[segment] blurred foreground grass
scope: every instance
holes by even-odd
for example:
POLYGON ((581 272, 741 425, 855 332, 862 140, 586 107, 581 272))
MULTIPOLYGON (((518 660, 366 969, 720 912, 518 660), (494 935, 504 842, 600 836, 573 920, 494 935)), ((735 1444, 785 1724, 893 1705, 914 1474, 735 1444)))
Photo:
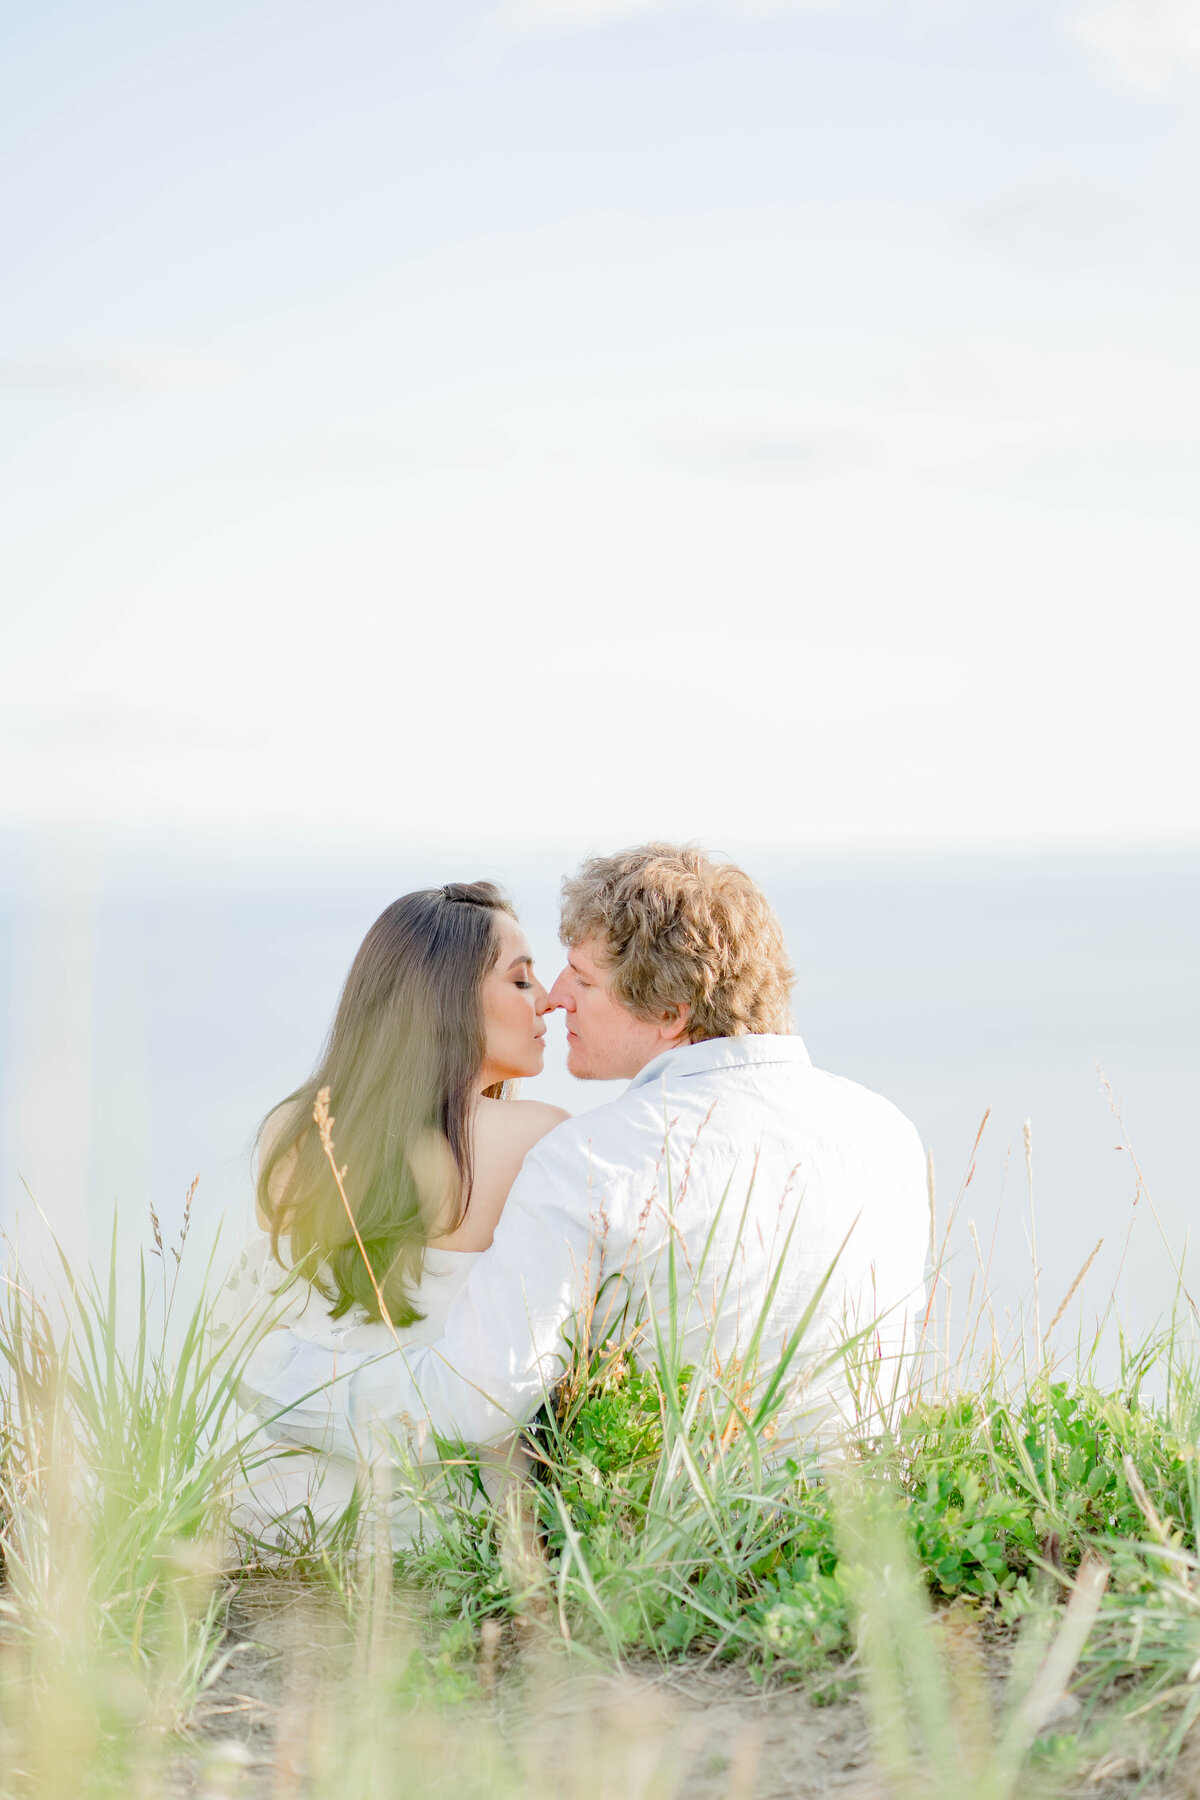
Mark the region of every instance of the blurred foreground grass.
POLYGON ((985 1299, 951 1346, 943 1312, 931 1305, 919 1390, 901 1406, 869 1404, 872 1370, 860 1344, 847 1351, 863 1401, 863 1428, 817 1468, 779 1450, 784 1396, 716 1363, 683 1367, 667 1328, 588 1348, 531 1434, 536 1464, 527 1490, 488 1512, 447 1503, 430 1516, 424 1546, 393 1561, 365 1531, 234 1566, 225 1509, 238 1458, 235 1360, 212 1355, 207 1297, 180 1318, 161 1243, 132 1313, 117 1291, 115 1247, 102 1280, 62 1259, 62 1305, 45 1306, 11 1270, 0 1325, 4 1381, 0 1622, 0 1795, 42 1800, 170 1793, 374 1796, 626 1795, 820 1793, 998 1800, 1015 1793, 1185 1792, 1190 1730, 1200 1705, 1199 1368, 1193 1314, 1181 1279, 1171 1324, 1135 1346, 1122 1338, 1116 1379, 1094 1378, 1098 1332, 1061 1355, 1040 1328, 1005 1351, 985 1299))

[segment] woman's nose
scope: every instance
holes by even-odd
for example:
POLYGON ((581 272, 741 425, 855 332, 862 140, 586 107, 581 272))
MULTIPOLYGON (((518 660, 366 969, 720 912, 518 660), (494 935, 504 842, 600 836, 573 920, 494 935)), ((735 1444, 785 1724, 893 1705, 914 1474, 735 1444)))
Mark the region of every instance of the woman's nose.
POLYGON ((550 1002, 548 992, 540 980, 534 977, 535 1015, 540 1017, 550 1010, 550 1002))

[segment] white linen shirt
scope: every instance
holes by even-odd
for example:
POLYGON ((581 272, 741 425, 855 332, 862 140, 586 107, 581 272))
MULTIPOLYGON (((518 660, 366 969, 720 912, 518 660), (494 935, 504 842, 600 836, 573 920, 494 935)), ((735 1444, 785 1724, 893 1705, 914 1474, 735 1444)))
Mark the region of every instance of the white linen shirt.
POLYGON ((900 1368, 923 1308, 928 1212, 924 1153, 915 1129, 891 1103, 850 1081, 815 1069, 800 1038, 765 1034, 704 1041, 672 1049, 649 1063, 617 1099, 557 1126, 528 1154, 507 1198, 491 1247, 478 1258, 435 1344, 396 1346, 380 1324, 377 1349, 331 1351, 283 1329, 270 1333, 248 1363, 241 1396, 279 1439, 352 1456, 384 1434, 404 1435, 415 1458, 436 1458, 434 1437, 474 1444, 498 1443, 531 1418, 563 1375, 578 1317, 594 1304, 593 1342, 615 1332, 614 1303, 623 1271, 635 1296, 667 1322, 675 1287, 684 1362, 700 1360, 707 1344, 725 1370, 744 1349, 780 1271, 757 1361, 765 1373, 808 1307, 815 1307, 801 1345, 801 1363, 815 1372, 805 1409, 819 1398, 828 1412, 849 1405, 842 1366, 823 1367, 827 1352, 855 1328, 866 1328, 867 1355, 900 1368))

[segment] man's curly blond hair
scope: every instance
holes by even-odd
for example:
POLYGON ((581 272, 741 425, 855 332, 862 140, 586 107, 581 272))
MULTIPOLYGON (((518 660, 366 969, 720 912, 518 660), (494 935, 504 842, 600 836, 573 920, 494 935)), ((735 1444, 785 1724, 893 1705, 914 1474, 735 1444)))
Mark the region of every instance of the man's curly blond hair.
POLYGON ((575 876, 564 879, 561 936, 568 948, 594 939, 615 997, 639 1018, 658 1020, 684 1003, 688 1008, 687 1041, 791 1031, 789 998, 794 979, 778 919, 758 886, 735 864, 714 861, 697 848, 652 842, 611 855, 590 858, 575 876))

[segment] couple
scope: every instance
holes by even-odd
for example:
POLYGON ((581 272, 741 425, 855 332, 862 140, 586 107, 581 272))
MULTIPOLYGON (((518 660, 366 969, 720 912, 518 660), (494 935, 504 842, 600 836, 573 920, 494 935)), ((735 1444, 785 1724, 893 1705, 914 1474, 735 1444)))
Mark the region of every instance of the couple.
MULTIPOLYGON (((777 917, 746 873, 692 849, 654 843, 590 861, 564 882, 561 931, 568 962, 548 992, 535 976, 529 945, 507 901, 491 883, 451 884, 394 901, 370 930, 349 973, 324 1055, 312 1079, 268 1116, 259 1138, 257 1250, 242 1262, 251 1297, 274 1293, 273 1314, 244 1369, 240 1392, 259 1422, 249 1519, 330 1525, 353 1500, 365 1462, 435 1466, 446 1440, 487 1448, 513 1444, 570 1366, 581 1318, 603 1344, 622 1305, 675 1322, 684 1360, 737 1368, 764 1313, 756 1360, 763 1377, 808 1314, 795 1374, 798 1410, 825 1419, 850 1408, 843 1364, 829 1352, 855 1331, 875 1364, 876 1391, 898 1392, 922 1304, 928 1221, 924 1156, 915 1129, 887 1100, 814 1067, 789 1021, 790 967, 777 917), (620 1097, 581 1115, 509 1094, 511 1084, 542 1070, 547 1013, 565 1013, 569 1072, 583 1080, 628 1080, 620 1097), (332 1137, 313 1121, 328 1089, 332 1137)), ((412 1500, 394 1499, 391 1518, 397 1543, 415 1530, 412 1500)))

